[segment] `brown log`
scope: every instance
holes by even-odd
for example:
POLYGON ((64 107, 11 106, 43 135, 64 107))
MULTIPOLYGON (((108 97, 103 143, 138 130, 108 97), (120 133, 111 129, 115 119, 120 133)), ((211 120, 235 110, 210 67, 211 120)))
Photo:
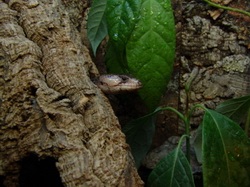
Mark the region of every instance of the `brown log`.
POLYGON ((137 173, 129 148, 125 141, 125 137, 108 101, 104 95, 91 80, 90 76, 97 76, 98 72, 89 55, 89 51, 83 44, 80 33, 77 29, 84 22, 83 11, 88 7, 85 1, 74 1, 70 2, 57 0, 53 1, 48 0, 38 1, 9 0, 4 2, 0 0, 0 78, 1 82, 0 86, 0 142, 0 174, 5 176, 5 186, 18 186, 20 167, 20 161, 32 153, 41 158, 52 157, 57 161, 56 165, 62 181, 65 186, 142 186, 143 184, 137 173))

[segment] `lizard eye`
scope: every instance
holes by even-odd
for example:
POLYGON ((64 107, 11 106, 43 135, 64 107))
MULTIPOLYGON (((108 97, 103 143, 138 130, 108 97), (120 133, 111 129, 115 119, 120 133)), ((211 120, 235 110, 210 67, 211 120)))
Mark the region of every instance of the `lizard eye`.
POLYGON ((121 82, 123 83, 128 81, 128 79, 130 79, 128 76, 124 75, 119 75, 120 79, 121 77, 121 82))

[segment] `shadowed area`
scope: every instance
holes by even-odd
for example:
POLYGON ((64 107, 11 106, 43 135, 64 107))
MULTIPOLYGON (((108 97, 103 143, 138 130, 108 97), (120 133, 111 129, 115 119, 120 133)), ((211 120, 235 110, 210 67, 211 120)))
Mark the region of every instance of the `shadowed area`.
POLYGON ((36 155, 32 154, 21 161, 21 168, 20 175, 19 179, 20 187, 63 187, 63 185, 61 181, 59 173, 55 165, 56 161, 53 157, 48 157, 44 159, 39 159, 36 155))

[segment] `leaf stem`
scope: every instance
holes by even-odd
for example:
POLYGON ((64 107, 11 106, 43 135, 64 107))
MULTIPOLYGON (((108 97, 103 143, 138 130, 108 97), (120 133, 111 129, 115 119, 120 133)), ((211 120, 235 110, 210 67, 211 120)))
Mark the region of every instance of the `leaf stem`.
POLYGON ((190 163, 190 117, 189 113, 190 115, 189 108, 190 95, 190 91, 189 89, 187 90, 186 88, 186 101, 185 116, 183 122, 184 120, 185 128, 185 134, 187 135, 186 138, 186 156, 189 163, 190 163))
POLYGON ((164 110, 169 110, 177 114, 179 118, 181 118, 184 122, 185 118, 184 115, 174 108, 172 107, 162 107, 164 108, 159 109, 163 111, 164 110))
POLYGON ((245 126, 245 130, 247 137, 248 135, 250 123, 250 107, 248 110, 246 123, 245 126))
POLYGON ((190 121, 189 112, 186 112, 185 116, 177 110, 175 108, 171 107, 163 107, 165 108, 161 108, 157 110, 169 110, 177 114, 180 119, 184 122, 185 126, 185 130, 186 144, 186 157, 189 163, 190 161, 190 121))
POLYGON ((190 163, 190 121, 189 117, 186 117, 184 121, 185 127, 185 134, 187 135, 186 138, 186 157, 189 163, 190 163))
POLYGON ((211 6, 222 9, 236 12, 246 15, 250 17, 250 12, 245 11, 240 9, 229 7, 214 3, 208 0, 202 0, 204 1, 210 5, 211 6))
POLYGON ((191 112, 189 108, 190 98, 191 97, 190 94, 191 87, 193 82, 197 76, 199 71, 197 67, 195 67, 191 73, 189 78, 185 86, 186 99, 185 108, 185 115, 183 121, 185 125, 185 134, 187 135, 186 138, 186 156, 189 163, 190 161, 190 124, 191 112))
POLYGON ((184 138, 187 138, 187 135, 185 134, 183 134, 179 140, 178 145, 178 147, 180 147, 182 143, 184 138))
POLYGON ((206 111, 206 107, 204 105, 200 104, 197 104, 193 106, 191 110, 193 112, 196 108, 200 108, 204 110, 205 111, 206 111))

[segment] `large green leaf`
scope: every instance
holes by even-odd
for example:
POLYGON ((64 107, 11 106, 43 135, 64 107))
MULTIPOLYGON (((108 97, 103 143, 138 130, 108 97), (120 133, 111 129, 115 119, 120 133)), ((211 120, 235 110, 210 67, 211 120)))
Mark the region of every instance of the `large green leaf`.
POLYGON ((140 7, 141 5, 141 0, 108 0, 107 13, 107 20, 108 26, 109 40, 106 58, 106 63, 108 72, 115 73, 123 73, 130 74, 127 64, 126 57, 126 45, 135 26, 135 25, 139 18, 140 7))
POLYGON ((88 38, 91 44, 93 51, 94 55, 96 54, 96 50, 100 43, 108 33, 106 19, 105 12, 107 1, 108 0, 94 0, 89 12, 88 17, 87 28, 87 32, 88 38))
POLYGON ((194 183, 192 173, 189 162, 187 161, 186 157, 181 149, 181 143, 183 138, 182 137, 177 147, 158 163, 149 176, 148 181, 148 186, 153 187, 194 187, 194 183))
POLYGON ((250 95, 242 97, 233 99, 231 99, 226 101, 217 106, 216 111, 222 114, 227 116, 238 123, 240 123, 243 121, 247 114, 247 112, 250 108, 250 95))
POLYGON ((123 127, 122 131, 123 131, 126 136, 126 140, 129 145, 130 145, 132 154, 134 158, 136 165, 137 169, 141 165, 141 161, 143 160, 147 153, 151 145, 153 136, 155 131, 155 127, 154 123, 155 115, 162 109, 158 108, 154 112, 142 117, 132 121, 123 127))
POLYGON ((141 10, 140 15, 140 19, 136 25, 134 30, 128 42, 126 49, 126 54, 129 71, 132 74, 142 82, 143 88, 138 92, 150 110, 153 110, 159 103, 160 99, 166 88, 168 82, 170 78, 172 71, 175 53, 175 25, 174 20, 173 13, 170 0, 142 0, 141 10))
POLYGON ((113 45, 114 45, 118 48, 124 49, 127 42, 134 28, 135 24, 138 20, 141 3, 141 0, 107 0, 107 17, 108 29, 110 40, 114 41, 113 45))
POLYGON ((242 129, 235 122, 223 115, 212 110, 205 109, 205 113, 202 124, 203 127, 202 132, 202 145, 203 155, 202 159, 203 163, 203 174, 204 186, 221 186, 219 187, 226 186, 224 187, 233 186, 250 186, 250 142, 248 138, 242 129))

